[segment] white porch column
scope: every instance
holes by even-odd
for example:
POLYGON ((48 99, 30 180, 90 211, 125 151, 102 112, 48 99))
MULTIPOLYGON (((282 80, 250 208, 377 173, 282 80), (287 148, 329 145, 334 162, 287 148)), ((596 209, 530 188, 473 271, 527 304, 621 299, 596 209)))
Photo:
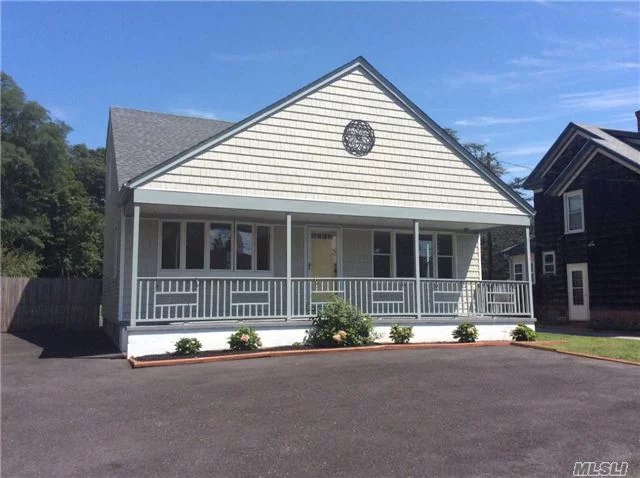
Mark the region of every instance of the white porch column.
POLYGON ((420 267, 419 244, 419 221, 414 220, 414 260, 416 295, 416 310, 417 318, 420 319, 421 317, 421 297, 420 274, 420 267))
POLYGON ((137 309, 137 301, 138 257, 139 232, 140 212, 140 207, 134 204, 133 213, 133 222, 132 253, 131 276, 131 300, 130 323, 131 326, 135 326, 137 309))
POLYGON ((287 320, 291 320, 292 316, 292 291, 291 287, 292 283, 291 276, 292 278, 292 253, 291 234, 292 236, 291 214, 287 212, 286 219, 286 273, 287 305, 287 320))
POLYGON ((120 241, 118 250, 119 252, 118 264, 119 284, 119 292, 118 296, 119 300, 118 311, 118 321, 124 321, 124 293, 125 271, 126 249, 126 233, 125 235, 126 221, 124 211, 124 207, 120 207, 120 234, 118 240, 120 241))
POLYGON ((531 272, 531 259, 530 236, 530 228, 526 226, 525 230, 526 252, 526 270, 528 281, 529 298, 530 314, 531 318, 535 317, 534 316, 533 303, 533 290, 531 272))

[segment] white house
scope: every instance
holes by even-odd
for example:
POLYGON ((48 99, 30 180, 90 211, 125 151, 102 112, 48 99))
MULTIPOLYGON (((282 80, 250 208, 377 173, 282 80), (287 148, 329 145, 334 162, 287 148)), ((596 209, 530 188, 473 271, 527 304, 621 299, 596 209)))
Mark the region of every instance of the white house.
POLYGON ((529 228, 534 213, 528 204, 486 169, 361 56, 236 124, 120 108, 110 110, 107 146, 107 188, 104 265, 103 312, 105 328, 128 357, 169 351, 180 336, 199 337, 206 349, 227 348, 226 339, 240 322, 256 327, 267 347, 302 341, 309 320, 330 297, 337 294, 371 315, 382 333, 394 322, 414 324, 415 341, 452 340, 451 331, 461 320, 472 320, 479 328, 482 339, 505 339, 516 322, 534 323, 529 281, 482 281, 479 231, 506 225, 529 228))

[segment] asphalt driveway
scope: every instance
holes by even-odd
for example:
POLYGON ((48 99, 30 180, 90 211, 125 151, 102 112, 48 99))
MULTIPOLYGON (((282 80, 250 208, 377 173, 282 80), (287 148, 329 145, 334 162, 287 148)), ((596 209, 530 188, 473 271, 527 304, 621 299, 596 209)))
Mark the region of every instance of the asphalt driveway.
POLYGON ((54 339, 29 341, 3 333, 2 338, 2 477, 291 476, 399 477, 412 476, 572 476, 574 461, 629 461, 629 476, 640 476, 640 368, 514 347, 373 352, 315 356, 301 356, 133 370, 104 343, 75 349, 54 339))

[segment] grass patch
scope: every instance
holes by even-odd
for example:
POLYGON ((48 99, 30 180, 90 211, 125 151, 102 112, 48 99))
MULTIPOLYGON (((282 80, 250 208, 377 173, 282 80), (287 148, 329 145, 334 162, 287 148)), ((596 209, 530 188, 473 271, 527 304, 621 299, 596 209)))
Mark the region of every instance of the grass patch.
POLYGON ((573 335, 541 332, 538 335, 538 341, 557 340, 566 340, 566 343, 558 344, 551 346, 559 350, 619 359, 637 362, 640 362, 640 341, 636 340, 610 338, 573 335))

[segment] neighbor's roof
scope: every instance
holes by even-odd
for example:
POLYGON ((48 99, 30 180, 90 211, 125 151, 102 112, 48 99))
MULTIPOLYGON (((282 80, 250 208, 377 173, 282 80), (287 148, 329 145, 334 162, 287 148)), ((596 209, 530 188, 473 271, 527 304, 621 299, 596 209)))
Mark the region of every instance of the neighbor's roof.
POLYGON ((606 129, 591 125, 577 124, 577 126, 593 134, 592 140, 613 152, 633 162, 640 166, 640 133, 631 132, 606 129))
MULTIPOLYGON (((525 241, 520 243, 516 244, 505 249, 501 251, 501 254, 509 256, 521 255, 526 254, 525 241)), ((535 246, 534 248, 535 237, 530 237, 530 248, 532 255, 534 252, 535 246)))
POLYGON ((202 118, 152 112, 118 107, 111 107, 110 112, 111 129, 115 154, 117 180, 119 187, 129 180, 135 177, 192 146, 224 130, 234 123, 229 122, 202 118))
POLYGON ((571 179, 573 173, 579 170, 591 152, 598 149, 608 152, 630 168, 637 170, 640 165, 640 133, 608 129, 592 125, 580 124, 571 122, 562 133, 530 175, 525 182, 524 187, 531 189, 538 187, 548 165, 555 161, 557 153, 564 144, 566 139, 570 140, 572 134, 576 132, 588 138, 587 144, 575 156, 558 176, 547 191, 555 191, 571 179))

